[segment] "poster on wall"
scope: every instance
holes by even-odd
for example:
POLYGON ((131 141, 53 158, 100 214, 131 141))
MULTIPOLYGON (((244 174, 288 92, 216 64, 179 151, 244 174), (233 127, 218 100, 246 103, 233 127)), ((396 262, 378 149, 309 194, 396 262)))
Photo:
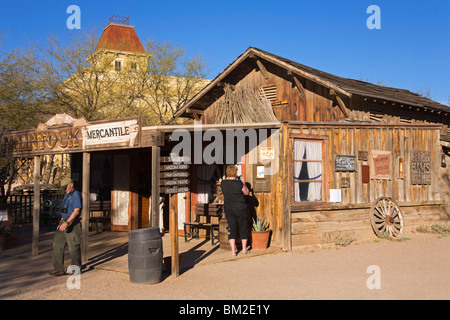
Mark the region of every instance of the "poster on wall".
POLYGON ((431 152, 421 151, 412 151, 411 160, 411 184, 431 184, 431 152))
POLYGON ((260 147, 260 161, 269 160, 274 160, 275 158, 275 152, 274 147, 260 147))
POLYGON ((373 179, 391 180, 391 151, 371 150, 371 163, 372 161, 371 170, 372 168, 371 177, 373 179))

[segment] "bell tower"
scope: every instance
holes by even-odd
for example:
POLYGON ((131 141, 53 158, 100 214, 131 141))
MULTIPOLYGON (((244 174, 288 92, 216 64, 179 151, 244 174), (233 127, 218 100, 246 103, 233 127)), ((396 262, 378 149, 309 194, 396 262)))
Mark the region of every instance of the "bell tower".
POLYGON ((146 63, 148 56, 135 30, 134 26, 129 26, 129 17, 125 17, 113 15, 113 16, 109 18, 109 23, 103 30, 103 32, 98 42, 93 55, 97 59, 91 59, 98 62, 100 58, 110 64, 111 71, 120 72, 128 71, 135 72, 144 66, 140 65, 146 63))

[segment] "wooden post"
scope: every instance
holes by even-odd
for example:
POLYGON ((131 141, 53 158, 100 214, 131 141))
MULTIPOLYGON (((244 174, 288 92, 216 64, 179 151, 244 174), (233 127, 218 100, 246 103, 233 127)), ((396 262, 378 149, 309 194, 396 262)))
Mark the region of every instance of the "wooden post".
POLYGON ((160 208, 159 210, 160 180, 160 147, 154 146, 152 148, 152 191, 151 208, 150 227, 159 227, 159 214, 160 208))
POLYGON ((289 146, 289 137, 288 128, 287 124, 283 124, 280 130, 280 157, 279 159, 280 163, 281 191, 283 189, 281 202, 282 212, 281 240, 283 249, 288 250, 288 251, 292 250, 291 221, 290 209, 289 202, 289 192, 285 192, 289 189, 289 166, 288 164, 290 159, 289 154, 290 149, 289 146))
POLYGON ((177 277, 179 276, 179 272, 180 268, 179 265, 179 254, 178 231, 178 216, 177 207, 178 207, 177 200, 178 198, 177 194, 173 194, 169 196, 170 198, 170 222, 171 244, 171 252, 172 260, 171 266, 172 276, 177 277))
POLYGON ((90 200, 89 202, 90 194, 90 153, 84 152, 83 155, 82 180, 82 199, 83 205, 82 214, 81 219, 82 217, 82 243, 81 247, 82 263, 86 263, 88 260, 88 253, 89 221, 89 216, 90 210, 89 206, 90 200))
POLYGON ((37 256, 39 253, 39 235, 40 213, 40 156, 34 156, 34 192, 33 215, 33 224, 32 247, 32 256, 37 256))

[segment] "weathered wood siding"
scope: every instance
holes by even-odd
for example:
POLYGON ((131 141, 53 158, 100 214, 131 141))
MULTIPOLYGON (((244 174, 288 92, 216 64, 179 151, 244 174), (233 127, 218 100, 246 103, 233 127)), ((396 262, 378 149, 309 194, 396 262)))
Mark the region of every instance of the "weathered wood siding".
POLYGON ((342 199, 341 203, 332 204, 326 201, 319 203, 295 203, 291 200, 292 237, 293 245, 299 245, 324 242, 333 242, 342 237, 365 238, 373 235, 370 224, 369 215, 371 204, 378 198, 384 196, 392 197, 400 206, 404 212, 406 226, 421 224, 446 219, 442 211, 443 195, 441 186, 439 140, 440 126, 412 125, 401 125, 335 124, 324 124, 304 124, 290 125, 290 136, 303 135, 319 135, 328 137, 328 163, 324 165, 324 173, 327 177, 328 185, 325 189, 341 189, 342 199), (369 183, 362 183, 361 168, 362 164, 371 166, 370 159, 371 150, 391 151, 391 176, 389 180, 370 179, 369 183), (413 151, 426 151, 431 153, 431 184, 411 184, 411 156, 413 151), (335 171, 335 155, 356 155, 356 172, 341 172, 335 171), (404 157, 404 178, 399 178, 399 157, 404 157), (367 151, 369 155, 367 161, 358 159, 358 151, 367 151), (347 178, 350 182, 349 187, 341 187, 342 178, 347 178))
MULTIPOLYGON (((269 79, 265 79, 264 75, 256 68, 247 74, 243 79, 239 81, 239 85, 247 84, 257 90, 261 87, 276 86, 276 99, 272 101, 273 109, 275 115, 279 121, 287 121, 291 120, 302 121, 340 121, 345 119, 336 102, 329 93, 329 89, 305 79, 298 78, 304 89, 304 95, 300 93, 291 76, 286 74, 286 70, 267 64, 267 68, 269 79)), ((216 112, 217 101, 205 110, 202 119, 203 123, 208 124, 214 123, 216 112)), ((224 97, 222 96, 218 101, 224 97)))
MULTIPOLYGON (((253 209, 257 216, 264 219, 269 222, 269 227, 272 231, 272 244, 278 245, 282 245, 284 228, 283 223, 283 208, 289 204, 282 199, 283 190, 285 190, 285 176, 287 173, 281 164, 283 161, 279 158, 284 156, 280 149, 280 143, 283 138, 281 130, 277 130, 267 138, 267 146, 271 146, 275 147, 276 153, 275 159, 271 162, 270 188, 270 192, 255 192, 254 194, 259 206, 249 208, 252 212, 253 209)), ((246 181, 251 183, 253 188, 254 174, 253 165, 256 165, 253 160, 257 158, 260 146, 246 154, 245 161, 246 181), (251 155, 252 151, 256 154, 251 155)), ((285 157, 289 157, 287 153, 285 157)))
POLYGON ((440 127, 388 125, 344 124, 307 124, 296 126, 291 126, 290 134, 317 135, 327 136, 329 140, 328 147, 329 162, 326 168, 329 179, 329 189, 339 189, 343 177, 349 178, 350 186, 342 189, 342 204, 371 203, 380 196, 390 196, 398 201, 417 202, 425 201, 442 200, 441 190, 439 186, 440 177, 439 172, 440 165, 439 140, 439 133, 440 127), (376 180, 371 178, 370 183, 361 183, 361 165, 370 165, 370 158, 365 161, 358 159, 358 151, 365 151, 369 153, 373 150, 391 151, 391 180, 376 180), (432 163, 431 184, 427 185, 411 184, 410 164, 412 151, 426 151, 431 153, 432 163), (335 155, 356 155, 356 172, 334 172, 335 155), (399 156, 404 158, 404 179, 399 178, 399 167, 398 160, 399 156))
MULTIPOLYGON (((279 121, 289 123, 289 132, 284 135, 280 133, 280 141, 287 139, 287 149, 280 143, 278 159, 279 172, 271 177, 271 193, 256 193, 259 205, 256 209, 257 214, 269 220, 273 234, 272 242, 276 244, 286 243, 286 234, 291 235, 289 247, 297 245, 335 241, 338 237, 351 237, 356 238, 374 236, 369 219, 370 206, 378 197, 389 196, 398 202, 405 214, 405 226, 448 219, 448 215, 443 214, 444 193, 449 191, 448 183, 443 185, 441 180, 439 135, 442 128, 428 123, 439 123, 440 112, 417 110, 413 107, 381 100, 357 97, 335 96, 336 92, 322 85, 297 75, 290 74, 287 70, 263 60, 265 71, 255 64, 243 61, 242 70, 234 70, 221 84, 241 85, 246 84, 258 91, 262 87, 275 87, 276 97, 271 101, 274 114, 279 121), (292 140, 294 135, 318 135, 327 137, 326 161, 324 165, 326 201, 318 203, 293 203, 293 177, 292 140), (369 165, 371 150, 391 151, 391 178, 387 180, 375 179, 371 178, 368 183, 362 183, 361 165, 369 165), (412 184, 410 168, 412 151, 428 151, 432 157, 431 184, 412 184), (335 155, 354 155, 356 159, 356 172, 335 172, 335 155), (341 189, 342 195, 341 203, 333 204, 328 202, 330 189, 341 189), (404 159, 404 179, 399 176, 399 156, 404 159), (369 155, 367 160, 358 159, 358 151, 367 151, 369 155), (342 186, 343 177, 349 183, 347 187, 342 186)), ((221 96, 206 108, 201 119, 204 124, 214 124, 217 102, 224 98, 221 96)), ((246 168, 248 182, 252 179, 253 169, 249 164, 246 168)))

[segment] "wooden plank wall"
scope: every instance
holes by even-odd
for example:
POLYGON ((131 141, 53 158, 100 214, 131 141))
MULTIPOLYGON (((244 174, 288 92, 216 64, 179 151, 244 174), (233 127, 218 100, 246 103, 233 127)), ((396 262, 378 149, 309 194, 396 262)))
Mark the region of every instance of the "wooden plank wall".
POLYGON ((405 218, 406 227, 445 220, 442 210, 443 196, 441 189, 439 135, 439 127, 427 127, 394 125, 366 126, 355 124, 340 124, 330 125, 323 124, 319 125, 291 125, 290 134, 319 135, 327 136, 329 140, 327 153, 329 161, 325 169, 328 179, 330 189, 341 189, 342 195, 342 203, 338 204, 322 203, 316 205, 309 203, 302 208, 302 204, 291 203, 292 246, 320 243, 334 242, 341 238, 350 238, 357 239, 374 237, 369 218, 370 206, 378 197, 389 196, 395 199, 401 207, 405 218), (362 183, 361 174, 361 165, 370 165, 370 150, 380 150, 391 151, 391 180, 380 180, 370 179, 370 183, 362 183), (432 172, 430 185, 411 185, 410 165, 412 151, 427 151, 432 153, 432 172), (356 155, 356 172, 335 172, 334 165, 335 154, 356 155), (404 179, 400 179, 398 173, 398 156, 404 157, 404 179), (358 160, 358 151, 368 151, 369 155, 368 161, 358 160), (340 184, 343 177, 350 179, 350 187, 342 189, 340 184))
MULTIPOLYGON (((422 123, 426 121, 413 119, 415 113, 408 107, 389 105, 383 102, 366 101, 360 98, 344 99, 344 103, 349 107, 349 119, 355 123, 343 122, 346 120, 334 96, 330 95, 330 89, 296 75, 298 81, 284 69, 263 61, 267 71, 265 75, 256 67, 233 82, 232 78, 227 79, 231 85, 248 84, 257 90, 261 87, 276 85, 276 101, 272 101, 273 111, 279 121, 290 121, 289 134, 323 135, 328 137, 327 164, 326 170, 328 185, 327 189, 342 189, 342 203, 332 205, 327 202, 319 204, 309 204, 303 207, 293 203, 291 193, 288 213, 292 223, 291 230, 286 231, 285 215, 286 209, 281 197, 292 190, 292 180, 286 185, 286 178, 291 179, 292 165, 279 158, 279 168, 283 173, 279 172, 271 177, 271 193, 256 193, 260 205, 256 209, 257 214, 269 220, 273 234, 272 240, 275 244, 284 243, 286 232, 292 233, 292 245, 310 243, 329 242, 346 232, 358 236, 366 236, 373 233, 370 227, 368 211, 372 203, 380 196, 392 196, 410 214, 409 221, 421 221, 439 219, 439 211, 442 206, 443 197, 440 185, 440 156, 439 141, 440 127, 413 125, 409 123, 422 123), (379 180, 371 179, 369 183, 362 183, 361 165, 369 165, 370 157, 366 160, 358 160, 358 151, 366 151, 370 154, 371 150, 391 150, 391 180, 379 180), (411 150, 431 152, 433 164, 432 180, 430 185, 412 185, 410 172, 411 150), (356 156, 356 172, 334 172, 335 154, 356 156), (399 178, 398 157, 404 157, 404 179, 399 178), (348 178, 350 182, 349 188, 341 188, 342 178, 348 178), (300 82, 302 88, 297 87, 300 82)), ((206 124, 215 123, 216 103, 211 104, 203 113, 202 122, 206 124)), ((253 171, 251 166, 247 166, 247 181, 251 181, 253 171)), ((292 154, 282 156, 292 160, 292 154)), ((292 152, 292 145, 287 151, 292 152)))
MULTIPOLYGON (((329 94, 330 90, 311 81, 298 77, 297 78, 303 86, 305 95, 303 96, 296 86, 292 76, 287 74, 286 70, 274 66, 266 63, 266 67, 269 72, 269 79, 265 79, 261 72, 256 68, 247 74, 243 79, 239 81, 239 85, 248 84, 257 90, 261 87, 276 85, 277 96, 276 101, 272 103, 274 113, 279 121, 323 121, 323 122, 344 120, 344 116, 337 105, 337 103, 329 94)), ((203 123, 207 124, 214 123, 216 111, 217 102, 206 109, 202 118, 203 123)), ((223 98, 222 96, 218 101, 223 98)))
POLYGON ((375 126, 371 125, 365 126, 361 124, 347 125, 329 125, 324 124, 320 125, 307 125, 296 127, 291 127, 291 134, 320 135, 329 136, 328 151, 329 164, 326 168, 329 181, 329 189, 341 189, 343 204, 371 203, 380 196, 389 196, 401 202, 412 202, 417 203, 428 201, 442 200, 439 171, 440 166, 439 135, 439 127, 421 127, 385 125, 375 126), (391 180, 376 180, 371 178, 370 183, 362 183, 361 174, 361 165, 370 165, 370 154, 371 150, 391 151, 391 180), (432 153, 432 172, 430 185, 411 185, 410 167, 412 151, 427 151, 432 153), (335 155, 356 155, 356 172, 334 172, 335 155), (399 169, 398 160, 399 156, 404 158, 404 179, 399 178, 399 169), (358 160, 358 151, 367 151, 369 155, 368 161, 358 160), (350 179, 350 186, 346 188, 341 188, 341 182, 344 177, 350 179))
MULTIPOLYGON (((287 150, 283 153, 282 146, 285 138, 281 129, 277 140, 280 146, 278 167, 271 178, 271 193, 255 193, 259 206, 255 208, 258 216, 267 219, 273 232, 272 237, 272 245, 284 245, 286 232, 292 235, 292 246, 335 241, 339 238, 348 237, 355 239, 374 236, 370 226, 369 214, 370 206, 379 196, 392 196, 401 206, 406 216, 406 226, 440 220, 441 205, 443 200, 440 185, 440 155, 437 143, 439 139, 439 127, 427 127, 383 125, 373 126, 358 124, 336 124, 291 125, 287 137, 294 135, 319 135, 328 137, 328 162, 325 168, 329 185, 328 189, 342 189, 342 204, 320 203, 307 203, 304 208, 291 202, 289 211, 291 226, 287 226, 283 222, 286 214, 283 196, 290 192, 292 166, 288 165, 292 159, 292 154, 283 154, 292 152, 292 140, 290 140, 287 150), (358 151, 368 151, 369 155, 371 150, 380 150, 391 151, 391 170, 392 178, 388 180, 379 180, 371 179, 369 183, 362 183, 361 174, 361 164, 370 165, 370 161, 356 160, 356 172, 334 172, 335 154, 352 155, 358 156, 358 151), (410 175, 411 150, 431 152, 433 165, 431 185, 412 185, 410 175), (398 156, 404 157, 405 179, 398 178, 398 156), (341 181, 343 177, 349 178, 351 185, 347 188, 341 188, 341 181)), ((253 170, 249 161, 250 155, 246 154, 246 167, 247 181, 252 181, 253 170)), ((273 143, 269 137, 268 146, 273 143)))
MULTIPOLYGON (((269 136, 267 140, 267 146, 274 146, 276 151, 276 156, 274 161, 272 161, 271 170, 273 170, 270 179, 270 188, 271 192, 256 192, 255 196, 258 201, 258 206, 254 208, 258 217, 263 218, 269 222, 269 227, 272 231, 272 244, 281 245, 283 238, 284 227, 283 226, 283 200, 281 196, 283 191, 285 189, 284 184, 285 180, 283 177, 283 168, 279 160, 279 147, 283 138, 281 130, 277 130, 276 134, 269 136)), ((252 183, 254 173, 250 152, 259 152, 259 145, 255 150, 251 150, 246 155, 246 181, 252 183)))

